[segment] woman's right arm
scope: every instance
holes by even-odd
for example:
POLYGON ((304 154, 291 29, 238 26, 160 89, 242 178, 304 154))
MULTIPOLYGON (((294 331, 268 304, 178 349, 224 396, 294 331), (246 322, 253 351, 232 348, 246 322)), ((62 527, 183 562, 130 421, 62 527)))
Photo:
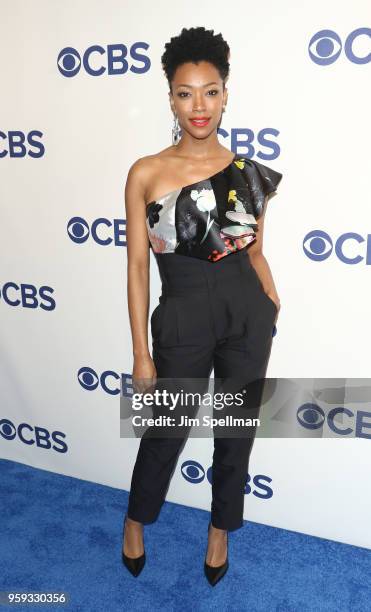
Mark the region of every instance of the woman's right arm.
POLYGON ((148 164, 142 159, 138 159, 131 167, 128 173, 125 189, 127 258, 127 290, 129 317, 131 330, 134 365, 133 366, 133 385, 136 392, 144 392, 146 388, 153 383, 156 377, 156 370, 148 346, 149 278, 150 255, 148 235, 146 226, 145 187, 148 171, 148 164))

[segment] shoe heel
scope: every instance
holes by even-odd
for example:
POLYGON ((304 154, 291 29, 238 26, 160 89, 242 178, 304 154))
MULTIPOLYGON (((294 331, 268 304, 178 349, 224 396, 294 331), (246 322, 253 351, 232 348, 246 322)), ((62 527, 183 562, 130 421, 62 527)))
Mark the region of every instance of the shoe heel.
MULTIPOLYGON (((137 577, 141 572, 145 564, 146 560, 146 555, 145 550, 141 556, 133 558, 126 556, 122 548, 122 561, 125 566, 134 577, 137 577)), ((125 526, 127 517, 127 513, 125 515, 123 527, 123 537, 124 539, 125 526)))
MULTIPOLYGON (((204 562, 204 572, 207 579, 210 584, 214 586, 223 578, 229 568, 228 551, 227 549, 227 556, 226 560, 222 565, 215 567, 210 566, 206 562, 206 554, 204 562)), ((211 519, 208 526, 208 533, 211 525, 211 519)), ((228 537, 228 530, 227 532, 227 539, 228 537)), ((227 544, 228 546, 228 539, 227 544)))

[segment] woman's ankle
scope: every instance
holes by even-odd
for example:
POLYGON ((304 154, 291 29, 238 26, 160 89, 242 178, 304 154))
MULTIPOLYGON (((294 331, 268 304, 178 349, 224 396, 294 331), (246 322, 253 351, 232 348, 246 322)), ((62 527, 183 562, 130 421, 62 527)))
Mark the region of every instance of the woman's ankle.
POLYGON ((140 522, 130 518, 131 517, 127 516, 126 521, 126 523, 131 525, 139 527, 143 527, 143 523, 140 522))

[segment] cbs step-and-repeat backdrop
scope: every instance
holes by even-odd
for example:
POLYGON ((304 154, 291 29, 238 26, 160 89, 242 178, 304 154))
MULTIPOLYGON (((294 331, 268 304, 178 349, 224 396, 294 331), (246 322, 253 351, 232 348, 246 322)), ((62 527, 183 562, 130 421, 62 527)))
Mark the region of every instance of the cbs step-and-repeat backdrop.
MULTIPOLYGON (((120 438, 120 384, 129 389, 133 358, 127 306, 124 187, 129 166, 138 158, 171 145, 172 116, 160 60, 166 42, 184 27, 203 25, 223 34, 231 48, 230 99, 219 130, 220 141, 235 152, 246 155, 283 173, 282 183, 268 205, 265 227, 265 251, 282 302, 267 377, 327 379, 368 378, 370 362, 369 294, 371 249, 369 78, 371 54, 371 16, 368 2, 359 0, 350 6, 332 2, 234 2, 233 7, 208 0, 197 6, 197 13, 187 4, 159 1, 154 12, 151 2, 71 1, 1 1, 0 189, 1 193, 1 388, 0 445, 2 457, 59 473, 128 490, 139 440, 120 438)), ((255 441, 246 486, 245 519, 371 548, 369 468, 371 464, 371 406, 355 398, 343 415, 342 426, 334 427, 329 414, 321 423, 321 394, 299 422, 309 429, 317 422, 328 433, 309 438, 260 438, 255 441)), ((211 498, 210 474, 213 440, 191 438, 184 447, 166 499, 209 510, 211 498)), ((156 262, 151 252, 151 313, 161 290, 156 262)))

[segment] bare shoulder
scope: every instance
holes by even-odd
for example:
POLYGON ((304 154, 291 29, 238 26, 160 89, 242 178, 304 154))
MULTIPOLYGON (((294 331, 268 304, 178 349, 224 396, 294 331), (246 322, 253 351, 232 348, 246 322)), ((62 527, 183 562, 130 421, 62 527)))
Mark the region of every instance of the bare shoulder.
POLYGON ((151 172, 151 170, 156 169, 165 161, 170 159, 173 155, 173 147, 170 146, 165 149, 153 154, 151 154, 138 158, 131 166, 128 173, 139 175, 146 174, 147 172, 151 172))
POLYGON ((127 182, 131 183, 134 182, 143 183, 145 180, 148 173, 150 169, 150 165, 148 159, 149 156, 145 156, 140 158, 133 162, 129 169, 127 176, 127 182))
POLYGON ((171 158, 173 147, 169 147, 161 151, 138 158, 130 167, 127 176, 126 189, 133 189, 141 192, 144 197, 148 190, 149 185, 152 183, 154 177, 160 173, 164 167, 166 162, 171 158))

